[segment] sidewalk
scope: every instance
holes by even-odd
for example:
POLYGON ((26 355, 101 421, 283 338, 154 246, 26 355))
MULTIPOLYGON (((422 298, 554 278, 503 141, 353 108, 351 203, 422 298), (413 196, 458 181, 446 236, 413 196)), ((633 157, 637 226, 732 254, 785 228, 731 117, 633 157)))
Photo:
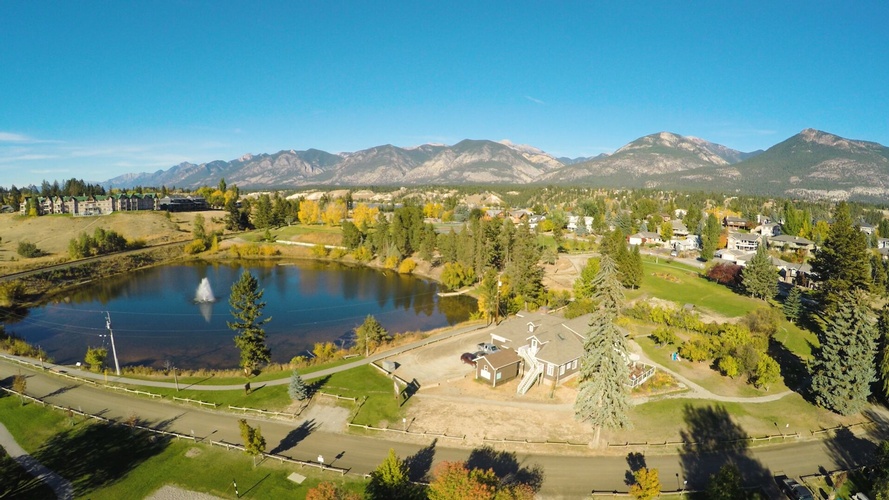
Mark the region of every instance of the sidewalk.
POLYGON ((12 458, 29 474, 48 485, 55 493, 58 499, 74 499, 73 487, 70 482, 44 466, 32 457, 23 449, 18 444, 2 423, 0 423, 0 447, 3 447, 12 458))

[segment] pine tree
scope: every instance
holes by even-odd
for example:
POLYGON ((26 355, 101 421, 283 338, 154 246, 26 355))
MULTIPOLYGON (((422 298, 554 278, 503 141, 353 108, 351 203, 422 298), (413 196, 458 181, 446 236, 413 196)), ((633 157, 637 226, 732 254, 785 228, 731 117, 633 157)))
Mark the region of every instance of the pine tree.
POLYGON ((573 287, 575 298, 580 299, 586 299, 591 298, 595 290, 593 286, 594 280, 600 269, 600 265, 599 258, 595 257, 591 257, 587 261, 586 265, 581 270, 580 275, 575 281, 573 287))
POLYGON ((713 258, 718 245, 720 233, 721 233, 721 225, 718 219, 710 213, 706 219, 703 231, 701 236, 702 242, 701 258, 705 260, 709 260, 713 258))
POLYGON ((355 329, 356 335, 356 346, 359 351, 364 351, 365 356, 369 356, 372 351, 378 346, 391 339, 387 330, 383 328, 381 324, 372 315, 368 315, 362 325, 355 329))
POLYGON ((493 269, 489 269, 485 274, 478 289, 478 307, 484 318, 490 323, 498 314, 499 291, 498 282, 498 273, 493 269))
POLYGON ((821 347, 816 355, 811 386, 817 404, 843 415, 849 415, 859 412, 867 402, 870 391, 870 384, 876 379, 876 351, 877 329, 869 310, 865 296, 859 292, 839 294, 835 309, 831 315, 825 318, 825 328, 819 337, 821 347))
POLYGON ((368 499, 373 500, 378 500, 403 499, 412 497, 414 488, 408 477, 407 469, 403 461, 398 458, 394 449, 390 449, 387 457, 370 475, 370 480, 366 487, 365 492, 368 499))
POLYGON ((803 309, 802 298, 802 294, 798 286, 793 286, 785 299, 783 307, 784 313, 788 320, 794 323, 800 318, 803 309))
POLYGON ((263 325, 270 321, 271 317, 261 319, 263 309, 266 304, 261 301, 264 291, 259 289, 258 282, 246 269, 238 281, 232 285, 229 301, 232 315, 237 321, 227 323, 228 327, 239 334, 233 339, 240 352, 240 365, 248 376, 262 363, 268 363, 270 359, 270 349, 266 346, 263 325))
POLYGON ((308 396, 308 389, 305 383, 297 371, 295 369, 292 373, 291 380, 288 389, 288 393, 292 400, 299 401, 305 400, 308 396))
POLYGON ((881 386, 884 397, 889 398, 889 304, 880 310, 878 321, 879 341, 879 348, 878 365, 879 375, 881 382, 881 386))
POLYGON ((753 297, 768 300, 773 299, 777 292, 777 275, 775 267, 773 266, 765 248, 765 244, 760 244, 753 258, 742 271, 742 284, 746 292, 753 297))
POLYGON ((822 247, 816 251, 815 256, 811 263, 813 272, 819 279, 818 293, 823 307, 828 313, 836 304, 840 294, 854 290, 869 290, 871 282, 871 275, 865 234, 852 224, 849 209, 845 202, 841 202, 836 208, 834 220, 822 247))
POLYGON ((256 465, 256 457, 263 454, 266 448, 266 442, 261 433, 261 429, 251 427, 245 419, 240 419, 239 422, 240 433, 244 444, 245 452, 252 456, 254 468, 256 465))
POLYGON ((614 322, 617 318, 624 300, 615 265, 609 255, 603 255, 600 271, 595 283, 596 292, 594 298, 599 304, 592 316, 584 345, 584 352, 581 363, 577 397, 575 403, 575 417, 581 420, 590 422, 596 429, 596 443, 602 428, 625 428, 630 426, 628 414, 630 406, 627 385, 629 371, 626 359, 627 347, 625 338, 614 322))

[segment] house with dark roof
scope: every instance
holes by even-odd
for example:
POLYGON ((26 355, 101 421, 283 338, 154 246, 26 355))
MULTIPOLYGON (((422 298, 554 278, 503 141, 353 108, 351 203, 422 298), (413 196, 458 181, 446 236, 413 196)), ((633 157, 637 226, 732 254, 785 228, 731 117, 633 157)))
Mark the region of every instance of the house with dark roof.
POLYGON ((476 374, 475 378, 485 380, 494 387, 517 377, 520 373, 522 366, 522 360, 516 352, 512 349, 505 348, 492 353, 476 358, 476 374))

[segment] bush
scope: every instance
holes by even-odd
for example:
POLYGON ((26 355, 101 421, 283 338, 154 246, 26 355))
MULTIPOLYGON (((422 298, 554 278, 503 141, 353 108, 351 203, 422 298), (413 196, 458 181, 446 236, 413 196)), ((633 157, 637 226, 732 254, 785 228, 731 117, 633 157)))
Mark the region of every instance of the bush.
POLYGON ((311 253, 313 257, 320 258, 324 258, 328 256, 328 249, 322 244, 315 244, 311 249, 311 253))
POLYGON ((18 255, 27 258, 33 258, 41 256, 42 252, 37 248, 36 244, 26 241, 20 241, 18 245, 17 251, 18 255))
POLYGON ((366 246, 359 246, 352 254, 355 259, 360 262, 369 262, 373 257, 373 252, 366 246))
POLYGON ((448 263, 443 266, 441 277, 441 281, 444 287, 450 290, 455 290, 465 286, 472 285, 475 281, 475 273, 473 267, 465 266, 458 262, 453 263, 448 263))
POLYGON ((662 345, 671 344, 677 344, 679 340, 678 336, 673 329, 665 326, 661 326, 654 330, 651 335, 652 339, 658 344, 662 345))
POLYGON ((386 269, 390 269, 395 270, 398 266, 400 261, 400 257, 396 255, 389 255, 384 261, 383 265, 386 269))
POLYGON ((717 363, 717 366, 720 372, 724 375, 732 378, 736 377, 739 373, 739 369, 738 364, 735 358, 731 356, 726 356, 719 359, 717 363))
POLYGON ((411 274, 417 266, 416 262, 410 258, 405 258, 398 266, 398 273, 403 274, 411 274))
POLYGON ((348 250, 341 248, 335 248, 330 250, 329 255, 330 258, 338 260, 342 259, 348 252, 348 250))
POLYGON ((184 252, 189 255, 197 254, 206 251, 206 245, 202 239, 196 239, 189 243, 184 247, 184 252))

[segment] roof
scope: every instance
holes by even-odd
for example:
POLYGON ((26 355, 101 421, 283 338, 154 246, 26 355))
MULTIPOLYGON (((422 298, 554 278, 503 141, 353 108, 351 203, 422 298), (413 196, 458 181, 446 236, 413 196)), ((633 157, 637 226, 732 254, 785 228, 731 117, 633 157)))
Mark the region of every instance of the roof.
POLYGON ((514 349, 504 348, 493 353, 482 356, 477 359, 477 363, 483 360, 495 370, 498 370, 502 368, 516 363, 522 361, 514 349))
POLYGON ((559 316, 538 313, 522 312, 520 316, 508 319, 498 327, 492 333, 509 341, 510 347, 515 348, 530 344, 530 338, 536 338, 541 346, 535 357, 546 362, 557 364, 564 364, 580 357, 583 352, 583 344, 591 315, 589 314, 568 320, 559 316))
POLYGON ((752 241, 754 242, 761 241, 762 237, 760 234, 752 233, 729 233, 728 238, 737 241, 752 241))
POLYGON ((802 246, 814 245, 814 242, 805 238, 798 236, 794 236, 783 234, 782 235, 774 236, 768 239, 770 242, 791 243, 802 246))

